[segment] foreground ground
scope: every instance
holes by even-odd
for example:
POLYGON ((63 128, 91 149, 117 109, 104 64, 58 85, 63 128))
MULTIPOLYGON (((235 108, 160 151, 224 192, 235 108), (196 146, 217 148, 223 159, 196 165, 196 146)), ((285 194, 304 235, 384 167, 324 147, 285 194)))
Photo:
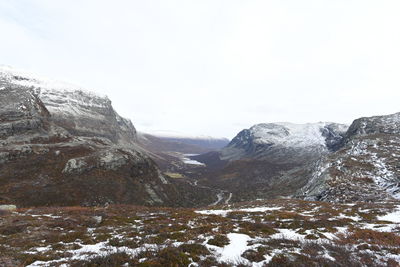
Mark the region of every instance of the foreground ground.
POLYGON ((221 206, 203 210, 185 209, 151 208, 132 206, 111 206, 103 208, 88 208, 82 207, 22 209, 12 213, 0 214, 0 266, 400 266, 400 202, 338 204, 282 199, 221 206))

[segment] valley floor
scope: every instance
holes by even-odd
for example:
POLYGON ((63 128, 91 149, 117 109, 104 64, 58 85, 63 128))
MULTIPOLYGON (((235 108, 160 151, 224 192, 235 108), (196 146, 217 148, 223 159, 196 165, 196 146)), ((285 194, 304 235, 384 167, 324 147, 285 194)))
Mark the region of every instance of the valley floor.
POLYGON ((82 207, 46 208, 20 209, 15 212, 0 214, 0 266, 400 266, 400 202, 338 204, 322 202, 313 202, 289 199, 280 199, 219 206, 201 210, 191 209, 153 208, 133 206, 82 207))

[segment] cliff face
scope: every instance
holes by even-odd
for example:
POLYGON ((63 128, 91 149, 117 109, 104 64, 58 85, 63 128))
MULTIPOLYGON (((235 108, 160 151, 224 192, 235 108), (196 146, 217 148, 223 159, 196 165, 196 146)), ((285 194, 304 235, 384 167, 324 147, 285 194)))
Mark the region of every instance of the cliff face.
POLYGON ((52 115, 52 121, 69 131, 71 134, 79 136, 94 136, 107 138, 114 143, 122 145, 134 144, 136 140, 136 131, 131 121, 123 118, 117 114, 113 108, 109 99, 92 93, 79 90, 74 91, 62 90, 37 89, 38 96, 52 115))
POLYGON ((148 205, 178 205, 184 202, 175 186, 162 176, 156 165, 136 144, 136 130, 130 121, 119 116, 112 107, 109 99, 79 89, 54 86, 50 83, 7 70, 0 72, 0 202, 16 204, 20 206, 60 205, 100 205, 108 203, 126 203, 148 205))

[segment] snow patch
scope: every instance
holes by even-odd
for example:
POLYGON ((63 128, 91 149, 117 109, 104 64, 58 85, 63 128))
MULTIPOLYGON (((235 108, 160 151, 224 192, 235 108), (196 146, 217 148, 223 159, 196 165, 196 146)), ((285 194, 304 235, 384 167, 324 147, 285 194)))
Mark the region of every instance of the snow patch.
POLYGON ((275 229, 279 231, 279 233, 274 234, 270 236, 270 238, 281 239, 298 240, 304 240, 304 235, 302 235, 295 232, 297 231, 290 229, 275 229))
POLYGON ((248 249, 247 242, 252 239, 248 236, 248 235, 236 233, 231 233, 226 236, 230 239, 230 244, 226 246, 222 249, 221 255, 219 259, 220 262, 231 262, 233 263, 239 260, 244 260, 241 256, 243 252, 244 252, 248 249))
POLYGON ((243 212, 251 212, 249 213, 256 212, 262 212, 278 210, 282 209, 282 207, 257 207, 253 208, 249 208, 237 209, 217 210, 198 210, 194 212, 205 215, 219 215, 225 217, 228 213, 233 212, 238 212, 236 211, 243 212))
POLYGON ((400 223, 400 206, 398 206, 396 210, 396 211, 389 213, 383 216, 378 216, 378 219, 384 221, 389 221, 395 223, 400 223))

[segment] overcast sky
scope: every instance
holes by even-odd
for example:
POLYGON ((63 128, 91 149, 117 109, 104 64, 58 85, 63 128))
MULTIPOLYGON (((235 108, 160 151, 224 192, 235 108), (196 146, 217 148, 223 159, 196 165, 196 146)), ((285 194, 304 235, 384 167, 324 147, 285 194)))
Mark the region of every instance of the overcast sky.
POLYGON ((357 117, 400 112, 400 0, 306 0, 220 1, 216 0, 178 1, 162 0, 158 1, 42 0, 29 1, 0 0, 0 63, 27 70, 52 78, 74 83, 109 96, 117 112, 133 121, 137 129, 143 131, 166 130, 192 134, 232 137, 239 131, 256 123, 282 121, 299 122, 335 121, 349 123, 357 117))

